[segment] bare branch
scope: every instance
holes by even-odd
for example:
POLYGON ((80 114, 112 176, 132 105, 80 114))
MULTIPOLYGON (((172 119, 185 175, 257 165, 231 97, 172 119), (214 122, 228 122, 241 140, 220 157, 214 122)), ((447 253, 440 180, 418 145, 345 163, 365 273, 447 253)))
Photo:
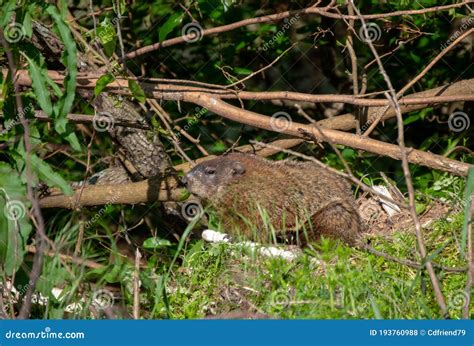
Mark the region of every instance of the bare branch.
MULTIPOLYGON (((324 16, 335 19, 360 20, 358 16, 350 15, 346 15, 330 12, 330 8, 309 7, 305 9, 297 11, 287 11, 275 14, 242 20, 234 23, 204 30, 200 33, 202 37, 207 36, 214 35, 233 30, 250 25, 278 21, 292 16, 315 15, 324 16)), ((417 10, 396 11, 387 13, 365 15, 361 16, 366 20, 408 15, 417 15, 448 10, 461 7, 472 2, 471 0, 459 3, 441 6, 430 7, 417 10)), ((125 55, 126 59, 131 59, 149 52, 174 45, 187 42, 194 37, 189 34, 170 39, 140 48, 125 55)))
MULTIPOLYGON (((389 89, 387 96, 391 102, 397 116, 398 138, 398 144, 400 149, 402 165, 409 196, 409 210, 415 225, 415 230, 418 244, 419 252, 429 274, 435 296, 443 317, 449 317, 447 306, 431 261, 427 256, 427 252, 424 243, 421 225, 416 211, 415 202, 415 194, 409 166, 409 156, 404 139, 404 129, 403 118, 400 109, 400 105, 397 96, 390 79, 371 40, 366 40, 377 62, 380 71, 389 89)), ((351 4, 361 21, 367 36, 368 30, 364 19, 355 5, 352 0, 350 0, 351 4)))

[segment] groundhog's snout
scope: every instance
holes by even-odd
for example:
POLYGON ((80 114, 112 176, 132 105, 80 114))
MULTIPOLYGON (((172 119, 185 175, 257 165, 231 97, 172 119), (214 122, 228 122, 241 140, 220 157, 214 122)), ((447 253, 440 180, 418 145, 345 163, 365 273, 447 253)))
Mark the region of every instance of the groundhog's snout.
POLYGON ((199 180, 199 172, 193 169, 194 170, 189 171, 182 179, 182 183, 184 184, 186 188, 192 192, 193 184, 193 182, 196 182, 196 180, 199 180))
POLYGON ((182 179, 183 180, 181 180, 183 184, 187 187, 189 186, 190 182, 191 181, 194 174, 193 171, 191 171, 187 173, 182 179))

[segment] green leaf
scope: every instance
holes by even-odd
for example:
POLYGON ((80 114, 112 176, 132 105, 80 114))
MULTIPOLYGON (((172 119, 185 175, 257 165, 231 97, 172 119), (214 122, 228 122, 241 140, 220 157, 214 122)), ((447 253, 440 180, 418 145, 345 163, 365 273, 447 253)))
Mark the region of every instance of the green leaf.
POLYGON ((70 131, 70 132, 66 134, 65 138, 74 150, 78 152, 82 151, 82 148, 79 142, 77 135, 72 131, 70 131))
POLYGON ((225 144, 219 141, 215 143, 214 143, 211 148, 211 151, 214 153, 224 152, 227 148, 225 144))
POLYGON ((133 96, 134 97, 141 103, 145 103, 146 99, 145 93, 138 83, 134 80, 130 79, 129 81, 128 79, 128 86, 133 96))
POLYGON ((26 192, 26 188, 17 172, 11 169, 11 167, 4 163, 0 163, 0 265, 7 275, 12 275, 22 265, 24 256, 26 251, 27 240, 32 230, 32 226, 29 222, 27 211, 29 204, 25 199, 26 192))
POLYGON ((49 92, 46 86, 46 80, 44 75, 47 75, 47 71, 45 68, 41 67, 33 60, 29 58, 26 54, 22 53, 23 56, 27 59, 29 66, 29 74, 32 81, 32 86, 36 96, 39 105, 44 112, 49 116, 53 116, 53 109, 49 92))
POLYGON ((110 21, 106 18, 101 22, 99 27, 97 27, 97 37, 104 49, 105 54, 110 57, 115 51, 117 43, 117 35, 114 27, 110 21))
POLYGON ((418 113, 410 115, 403 120, 404 125, 407 125, 416 121, 420 119, 420 115, 421 114, 418 113))
POLYGON ((71 188, 64 178, 53 170, 47 163, 35 155, 33 153, 30 158, 32 170, 37 174, 39 178, 45 182, 49 186, 59 187, 64 194, 69 196, 73 194, 73 192, 71 188))
POLYGON ((421 203, 417 203, 415 207, 416 208, 416 212, 418 215, 424 212, 425 211, 427 206, 425 204, 421 203))
POLYGON ((108 73, 103 75, 97 80, 96 85, 94 89, 94 95, 97 96, 104 90, 106 86, 115 80, 115 78, 112 74, 108 73))
POLYGON ((65 139, 69 142, 72 148, 76 151, 80 151, 81 147, 76 135, 71 131, 66 134, 67 115, 72 109, 75 98, 77 71, 77 50, 76 45, 69 28, 64 20, 67 8, 63 2, 61 7, 62 11, 60 15, 57 8, 52 5, 48 7, 46 11, 53 19, 61 40, 65 47, 63 55, 61 59, 68 72, 68 73, 64 80, 64 84, 65 92, 63 93, 56 88, 53 88, 57 94, 61 93, 59 98, 54 108, 54 117, 56 118, 55 127, 56 132, 63 135, 65 139))
POLYGON ((252 73, 253 71, 249 69, 245 68, 235 67, 234 70, 237 74, 244 75, 248 75, 252 73))
POLYGON ((54 124, 55 130, 58 133, 62 136, 62 138, 66 139, 71 146, 75 151, 80 151, 83 149, 82 148, 76 135, 73 131, 73 127, 71 126, 67 126, 69 125, 68 120, 67 118, 60 118, 62 119, 57 119, 54 124))
POLYGON ((147 239, 143 242, 143 247, 146 249, 157 249, 165 247, 173 246, 173 245, 169 240, 165 239, 152 237, 147 239))
POLYGON ((183 18, 183 13, 173 13, 168 19, 161 27, 159 30, 159 42, 163 42, 171 31, 180 24, 183 18))
POLYGON ((114 11, 117 15, 117 17, 120 16, 124 14, 126 10, 126 1, 124 0, 119 0, 118 5, 116 1, 113 1, 113 5, 114 11), (117 8, 117 4, 118 6, 120 8, 117 8))
POLYGON ((23 29, 26 37, 31 38, 32 36, 32 18, 30 12, 26 12, 23 21, 23 29))
POLYGON ((16 5, 16 0, 9 0, 4 6, 3 3, 1 8, 0 6, 0 27, 5 28, 5 26, 9 23, 16 5))
POLYGON ((66 132, 67 120, 66 118, 60 118, 62 119, 57 119, 54 124, 55 131, 60 134, 62 134, 66 132))
POLYGON ((58 12, 57 8, 51 5, 47 8, 46 12, 51 15, 58 31, 65 48, 62 58, 62 61, 66 68, 68 73, 64 80, 65 94, 59 99, 55 108, 55 118, 63 118, 69 113, 72 108, 75 97, 77 70, 77 51, 75 42, 72 37, 71 32, 68 26, 64 21, 58 12))

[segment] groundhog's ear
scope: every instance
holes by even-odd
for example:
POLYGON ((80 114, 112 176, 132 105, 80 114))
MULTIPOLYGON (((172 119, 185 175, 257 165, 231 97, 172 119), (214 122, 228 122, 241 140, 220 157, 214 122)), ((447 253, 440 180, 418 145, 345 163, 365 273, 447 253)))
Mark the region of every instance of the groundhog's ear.
POLYGON ((239 162, 234 162, 232 166, 232 169, 233 175, 243 175, 241 174, 245 173, 245 167, 239 162))

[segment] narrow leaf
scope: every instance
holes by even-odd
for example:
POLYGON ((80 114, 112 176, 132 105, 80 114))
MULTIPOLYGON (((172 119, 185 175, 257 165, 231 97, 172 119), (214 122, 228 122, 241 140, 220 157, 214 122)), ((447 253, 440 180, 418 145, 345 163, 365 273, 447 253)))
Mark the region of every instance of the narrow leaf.
POLYGON ((69 28, 61 17, 61 16, 55 6, 49 6, 46 11, 53 19, 65 48, 62 59, 65 66, 66 66, 68 73, 64 80, 65 92, 58 102, 59 106, 57 110, 56 118, 64 117, 69 113, 72 108, 75 97, 77 70, 77 51, 75 42, 73 39, 69 28))
POLYGON ((163 42, 171 31, 177 26, 181 23, 183 17, 183 13, 173 13, 168 19, 161 27, 159 31, 159 42, 163 42))
POLYGON ((130 79, 129 81, 128 79, 128 86, 133 96, 134 97, 141 103, 145 103, 146 99, 145 93, 138 83, 134 80, 130 79))
POLYGON ((0 8, 0 27, 5 28, 8 22, 9 23, 16 5, 16 0, 11 0, 1 7, 0 8))
POLYGON ((108 73, 103 75, 97 80, 96 85, 94 89, 94 95, 97 96, 104 90, 106 86, 115 80, 115 78, 112 74, 108 73))
POLYGON ((32 36, 32 18, 30 12, 26 12, 25 15, 23 22, 23 29, 26 37, 31 38, 32 36))
POLYGON ((30 157, 33 170, 38 176, 42 180, 48 184, 48 186, 52 186, 57 187, 66 195, 72 195, 73 192, 71 188, 64 178, 53 170, 47 163, 35 155, 33 153, 30 157))
POLYGON ((4 163, 0 163, 0 265, 7 275, 13 275, 23 263, 23 259, 26 252, 26 246, 28 238, 33 228, 29 222, 27 210, 29 207, 27 202, 24 197, 26 194, 26 188, 17 172, 11 169, 11 167, 4 163))
POLYGON ((36 64, 36 62, 28 57, 28 56, 22 53, 27 60, 29 65, 28 71, 29 71, 30 78, 32 81, 32 86, 36 96, 39 105, 44 112, 49 116, 53 116, 53 110, 50 95, 46 86, 46 81, 44 75, 47 74, 46 69, 42 68, 36 64))

